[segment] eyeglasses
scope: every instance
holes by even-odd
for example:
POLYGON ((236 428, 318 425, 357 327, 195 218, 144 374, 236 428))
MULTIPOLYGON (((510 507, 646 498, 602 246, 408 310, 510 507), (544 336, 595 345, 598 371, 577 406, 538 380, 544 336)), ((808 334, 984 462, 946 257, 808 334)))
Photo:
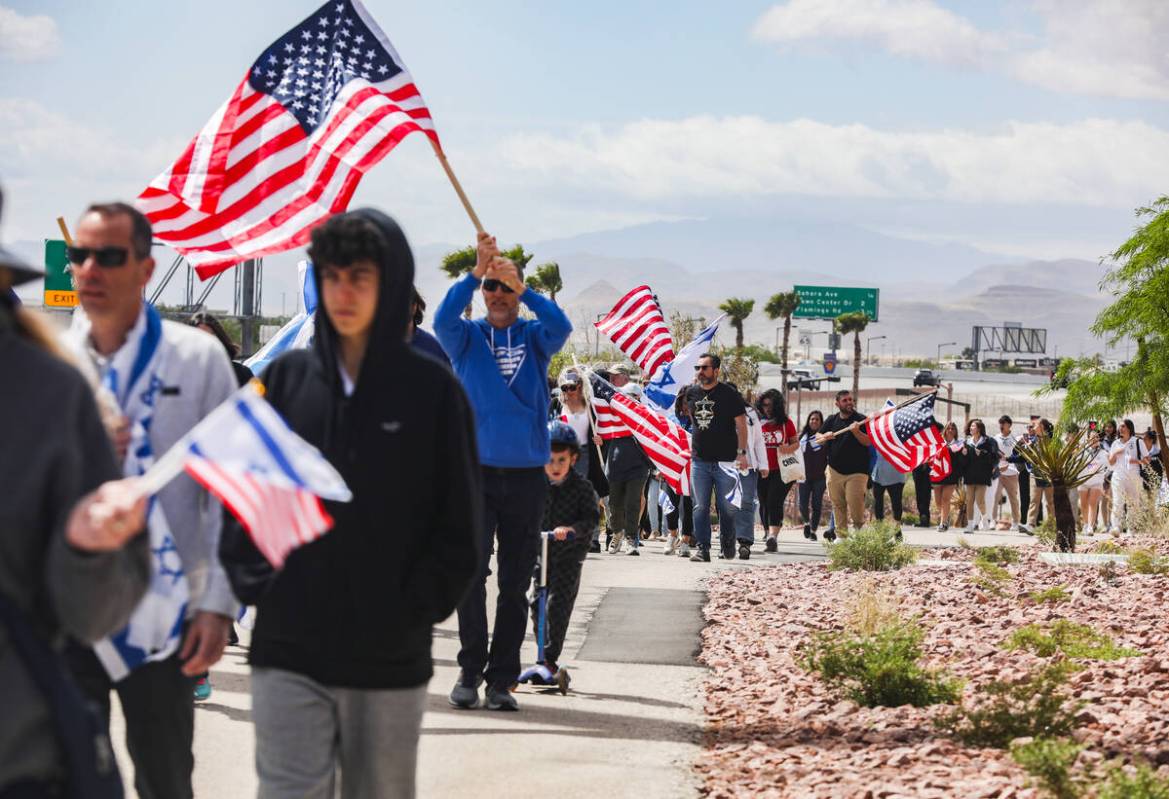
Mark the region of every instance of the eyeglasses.
POLYGON ((89 248, 69 246, 66 249, 68 261, 73 264, 79 266, 85 263, 92 255, 98 265, 103 268, 119 267, 125 264, 129 253, 128 248, 116 247, 89 248))
POLYGON ((567 384, 565 385, 561 385, 560 388, 561 391, 574 391, 580 388, 580 384, 567 384))
POLYGON ((485 279, 482 284, 483 291, 490 292, 501 291, 507 294, 513 294, 515 291, 497 279, 485 279))
POLYGON ((694 371, 698 372, 707 369, 713 369, 714 367, 710 365, 694 365, 694 371))

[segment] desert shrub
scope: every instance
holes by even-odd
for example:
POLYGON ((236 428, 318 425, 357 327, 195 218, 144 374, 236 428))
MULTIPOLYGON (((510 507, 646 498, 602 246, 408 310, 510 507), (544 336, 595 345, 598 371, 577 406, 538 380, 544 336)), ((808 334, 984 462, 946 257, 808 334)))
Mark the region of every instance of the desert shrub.
POLYGON ((1046 628, 1036 624, 1027 625, 1014 631, 1004 643, 1005 648, 1010 650, 1025 649, 1041 657, 1050 657, 1059 652, 1070 658, 1082 658, 1102 660, 1113 660, 1142 654, 1138 650, 1117 646, 1112 639, 1088 626, 1060 618, 1046 628))
POLYGON ((875 580, 866 577, 857 588, 851 599, 847 601, 845 608, 846 625, 847 629, 862 636, 872 636, 882 629, 899 622, 897 597, 887 588, 879 586, 875 580))
POLYGON ((833 692, 866 707, 911 705, 919 707, 956 701, 960 695, 960 684, 939 671, 927 669, 920 665, 922 630, 915 622, 897 621, 882 627, 870 635, 837 631, 815 634, 805 648, 803 664, 807 670, 818 673, 833 692))
POLYGON ((1101 564, 1096 568, 1099 576, 1105 583, 1110 584, 1114 583, 1119 577, 1119 571, 1115 561, 1110 560, 1101 564))
POLYGON ((1040 738, 1012 744, 1010 750, 1013 759, 1055 799, 1076 799, 1083 793, 1083 779, 1073 772, 1073 766, 1083 746, 1068 740, 1040 738))
POLYGON ((1064 690, 1068 676, 1075 668, 1065 661, 1055 661, 1040 667, 1019 682, 994 681, 982 687, 973 703, 964 702, 956 709, 939 717, 935 723, 940 730, 969 746, 1005 748, 1017 738, 1066 737, 1074 728, 1074 716, 1083 703, 1073 701, 1064 690))
POLYGON ((1158 504, 1159 498, 1159 492, 1146 493, 1142 492, 1141 499, 1129 520, 1130 530, 1139 534, 1163 538, 1169 537, 1169 507, 1158 504))
POLYGON ((1005 568, 987 560, 976 559, 974 562, 975 572, 973 579, 974 585, 986 592, 998 596, 1005 596, 1005 586, 1011 581, 1011 575, 1005 568))
POLYGON ((1062 585, 1058 585, 1029 593, 1029 597, 1038 604, 1046 604, 1044 603, 1057 604, 1069 600, 1071 595, 1062 585))
POLYGON ((1169 779, 1161 777, 1148 764, 1138 763, 1133 767, 1131 772, 1118 765, 1109 769, 1096 792, 1097 799, 1169 799, 1169 779))
POLYGON ((1169 560, 1158 556, 1151 549, 1139 548, 1129 552, 1127 563, 1128 570, 1133 573, 1162 575, 1169 572, 1169 560))
POLYGON ((1110 539, 1105 539, 1092 546, 1089 551, 1095 554, 1108 554, 1115 555, 1124 554, 1125 550, 1114 540, 1110 539))
POLYGON ((832 570, 871 571, 887 571, 901 568, 914 562, 917 555, 912 548, 896 539, 896 527, 884 522, 874 522, 835 543, 825 543, 829 560, 828 568, 832 570))
POLYGON ((1013 547, 1002 545, 978 547, 975 553, 975 560, 995 564, 1002 566, 1017 563, 1019 559, 1018 551, 1013 547))

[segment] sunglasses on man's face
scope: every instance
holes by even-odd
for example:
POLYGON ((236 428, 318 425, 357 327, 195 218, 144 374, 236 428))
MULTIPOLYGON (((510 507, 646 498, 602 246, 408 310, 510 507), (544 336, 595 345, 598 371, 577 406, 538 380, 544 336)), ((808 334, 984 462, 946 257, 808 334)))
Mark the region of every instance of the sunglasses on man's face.
POLYGON ((697 372, 702 371, 708 369, 713 369, 712 365, 695 365, 693 370, 697 372))
POLYGON ((109 246, 100 248, 92 248, 68 246, 66 250, 68 261, 72 264, 79 266, 83 264, 92 256, 99 267, 108 268, 119 267, 125 264, 129 253, 127 248, 109 246))
POLYGON ((485 279, 482 284, 483 291, 490 292, 501 291, 507 294, 511 294, 515 292, 509 287, 497 279, 485 279))

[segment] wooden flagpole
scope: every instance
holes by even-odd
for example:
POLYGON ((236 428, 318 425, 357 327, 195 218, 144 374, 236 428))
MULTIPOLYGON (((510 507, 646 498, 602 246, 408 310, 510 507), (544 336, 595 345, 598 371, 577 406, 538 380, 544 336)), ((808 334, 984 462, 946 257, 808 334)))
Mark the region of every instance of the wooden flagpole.
POLYGON ((477 233, 484 233, 485 231, 461 184, 452 169, 445 155, 438 144, 434 139, 430 139, 434 152, 474 226, 477 233))
POLYGON ((855 428, 859 429, 869 422, 872 417, 886 413, 890 413, 923 397, 930 394, 937 394, 941 387, 935 387, 927 391, 921 392, 912 396, 906 400, 888 408, 884 408, 877 414, 867 416, 851 425, 843 430, 817 434, 816 438, 817 444, 822 444, 835 438, 838 434, 842 434, 850 431, 855 428))
POLYGON ((66 223, 64 217, 57 217, 57 223, 62 234, 63 239, 68 246, 72 246, 73 242, 66 223))

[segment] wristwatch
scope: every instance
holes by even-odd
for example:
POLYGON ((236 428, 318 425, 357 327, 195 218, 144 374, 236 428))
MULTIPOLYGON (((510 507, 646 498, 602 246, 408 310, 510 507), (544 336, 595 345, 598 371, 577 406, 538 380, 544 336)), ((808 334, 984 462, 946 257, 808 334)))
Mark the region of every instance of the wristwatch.
POLYGON ((737 455, 745 455, 747 454, 747 450, 745 449, 738 449, 737 451, 737 455))

